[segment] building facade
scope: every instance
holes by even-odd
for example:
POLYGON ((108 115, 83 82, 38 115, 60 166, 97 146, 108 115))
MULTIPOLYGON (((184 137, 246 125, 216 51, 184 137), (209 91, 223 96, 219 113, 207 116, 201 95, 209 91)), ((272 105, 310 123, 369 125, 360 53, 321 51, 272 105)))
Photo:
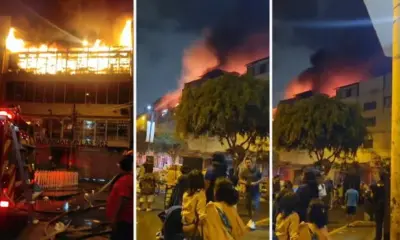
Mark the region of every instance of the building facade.
POLYGON ((269 80, 269 57, 266 57, 252 62, 248 64, 247 65, 247 72, 251 75, 258 79, 263 80, 269 80))

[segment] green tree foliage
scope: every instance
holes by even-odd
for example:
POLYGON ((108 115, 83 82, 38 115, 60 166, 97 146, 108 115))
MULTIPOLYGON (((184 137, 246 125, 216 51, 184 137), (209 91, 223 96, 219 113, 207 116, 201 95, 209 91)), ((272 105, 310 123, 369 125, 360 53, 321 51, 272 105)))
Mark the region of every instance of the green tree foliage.
MULTIPOLYGON (((258 80, 248 75, 240 76, 236 74, 227 73, 220 77, 208 80, 198 87, 188 87, 183 90, 181 101, 176 113, 176 118, 177 122, 176 129, 177 133, 184 136, 191 135, 195 137, 204 136, 210 136, 217 137, 222 144, 227 144, 229 149, 234 151, 238 149, 246 151, 254 144, 257 138, 266 139, 268 135, 269 127, 269 85, 267 81, 258 80)), ((243 158, 243 153, 236 153, 240 157, 236 163, 237 165, 243 158)))
POLYGON ((330 98, 325 95, 316 95, 306 99, 299 100, 291 104, 283 104, 279 105, 273 123, 273 143, 276 148, 288 151, 299 150, 305 150, 316 159, 317 163, 327 163, 328 171, 338 157, 354 156, 359 148, 363 143, 368 133, 362 116, 358 107, 359 106, 346 104, 334 98, 330 98))
POLYGON ((175 161, 175 159, 178 155, 185 147, 186 146, 185 142, 178 138, 170 134, 168 134, 164 133, 164 134, 157 135, 155 136, 153 146, 155 151, 159 152, 163 152, 168 153, 175 161))

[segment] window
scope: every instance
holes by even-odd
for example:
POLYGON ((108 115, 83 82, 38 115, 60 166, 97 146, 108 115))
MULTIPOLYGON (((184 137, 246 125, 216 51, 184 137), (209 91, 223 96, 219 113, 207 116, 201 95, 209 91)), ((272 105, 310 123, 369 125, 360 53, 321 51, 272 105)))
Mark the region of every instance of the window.
POLYGON ((25 83, 23 82, 14 82, 14 100, 17 101, 24 101, 25 99, 24 94, 25 96, 25 83))
POLYGON ((96 102, 96 85, 94 84, 90 84, 86 86, 85 98, 85 102, 88 104, 95 104, 96 102))
POLYGON ((118 83, 111 83, 108 88, 108 104, 118 104, 118 83))
POLYGON ((344 96, 342 97, 347 98, 352 96, 352 89, 350 88, 346 89, 344 89, 344 96))
POLYGON ((372 101, 374 102, 368 102, 364 103, 364 108, 363 106, 364 111, 367 111, 376 109, 376 101, 372 101))
POLYGON ((44 98, 44 102, 49 103, 53 103, 54 101, 54 83, 46 83, 44 87, 45 88, 44 91, 45 91, 44 98))
POLYGON ((35 85, 33 82, 28 82, 26 83, 25 96, 25 101, 29 102, 33 102, 34 101, 35 85))
POLYGON ((106 121, 104 120, 100 121, 96 121, 96 141, 98 142, 105 141, 106 139, 106 121))
POLYGON ((384 97, 384 108, 391 108, 392 102, 392 97, 390 96, 386 96, 388 97, 384 97))
POLYGON ((112 140, 116 140, 117 138, 118 121, 109 121, 111 120, 107 121, 107 139, 108 141, 112 140))
POLYGON ((376 126, 376 117, 372 117, 370 118, 365 118, 365 123, 367 127, 371 127, 376 126))
POLYGON ((84 142, 89 144, 93 144, 94 143, 95 131, 95 125, 96 125, 95 121, 89 120, 84 120, 83 123, 83 134, 84 142))
POLYGON ((119 104, 126 104, 130 102, 132 102, 132 98, 130 96, 130 91, 133 86, 132 87, 132 82, 124 82, 119 84, 119 104))
POLYGON ((35 84, 35 102, 43 102, 44 98, 45 92, 44 84, 42 83, 39 83, 35 84))
POLYGON ((51 128, 52 132, 51 131, 52 139, 60 139, 61 137, 61 131, 62 125, 61 121, 60 121, 57 119, 52 119, 52 124, 51 128))
POLYGON ((64 103, 65 99, 64 98, 65 84, 63 83, 56 83, 55 86, 55 95, 54 102, 57 103, 64 103))
POLYGON ((64 119, 63 124, 63 138, 66 139, 72 140, 72 123, 71 119, 64 119))
POLYGON ((65 102, 68 103, 75 103, 75 97, 74 99, 75 93, 75 89, 73 85, 71 84, 66 84, 65 87, 66 91, 65 89, 65 102))
POLYGON ((128 134, 129 130, 128 126, 129 122, 125 121, 120 121, 117 126, 118 141, 119 140, 128 140, 128 134))
POLYGON ((6 85, 6 99, 9 101, 13 101, 14 99, 14 86, 13 82, 7 82, 6 85))
POLYGON ((363 144, 363 147, 367 149, 369 149, 373 148, 373 139, 371 138, 367 139, 366 139, 363 144))
POLYGON ((97 104, 106 104, 107 102, 107 84, 99 84, 97 87, 97 104))
POLYGON ((259 70, 259 74, 263 74, 267 72, 267 64, 265 63, 261 64, 260 65, 259 70))
POLYGON ((84 85, 77 85, 74 87, 75 95, 75 103, 81 103, 79 104, 85 103, 86 95, 86 89, 84 85))

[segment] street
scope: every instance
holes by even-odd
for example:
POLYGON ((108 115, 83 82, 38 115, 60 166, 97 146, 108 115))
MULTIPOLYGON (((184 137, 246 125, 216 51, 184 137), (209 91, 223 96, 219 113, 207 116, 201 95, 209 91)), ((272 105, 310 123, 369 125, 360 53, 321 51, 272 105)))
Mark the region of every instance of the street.
MULTIPOLYGON (((155 239, 156 233, 162 228, 162 223, 157 215, 163 210, 163 202, 164 196, 165 195, 161 194, 155 197, 155 201, 152 212, 145 212, 143 211, 137 212, 137 240, 150 240, 155 239)), ((250 232, 245 236, 244 240, 257 239, 269 239, 269 229, 268 225, 269 207, 267 202, 261 202, 260 216, 256 218, 258 225, 257 230, 250 232)), ((238 207, 240 216, 242 217, 245 225, 249 219, 248 218, 245 210, 243 204, 239 203, 238 207)))
POLYGON ((357 211, 355 219, 354 227, 348 227, 346 226, 348 222, 346 218, 345 209, 340 208, 336 208, 329 211, 329 220, 328 227, 330 234, 332 240, 340 240, 344 239, 349 240, 372 240, 374 237, 374 226, 371 222, 367 222, 363 221, 364 215, 364 211, 362 206, 360 206, 357 211))

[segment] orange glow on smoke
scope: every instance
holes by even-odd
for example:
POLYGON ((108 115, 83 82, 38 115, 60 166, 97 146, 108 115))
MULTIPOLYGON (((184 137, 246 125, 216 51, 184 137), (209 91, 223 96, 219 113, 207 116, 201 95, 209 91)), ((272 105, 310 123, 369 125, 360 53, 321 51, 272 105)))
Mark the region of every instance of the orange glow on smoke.
POLYGON ((356 83, 369 78, 368 67, 364 63, 364 65, 351 66, 351 67, 340 64, 333 67, 327 67, 322 73, 320 77, 317 77, 317 74, 311 74, 313 73, 305 74, 299 78, 298 77, 291 81, 288 85, 285 91, 285 99, 293 98, 297 94, 311 90, 320 93, 326 94, 330 96, 336 96, 336 89, 340 87, 356 83))
POLYGON ((236 72, 243 75, 247 70, 246 65, 256 60, 264 58, 269 54, 268 49, 268 35, 262 35, 260 34, 251 36, 243 45, 231 51, 228 55, 225 63, 221 63, 216 55, 216 51, 206 43, 207 36, 204 38, 193 43, 194 44, 185 50, 182 61, 182 73, 179 82, 179 88, 176 90, 165 95, 156 107, 157 110, 168 108, 172 108, 178 105, 180 100, 181 94, 184 84, 193 81, 198 80, 201 76, 210 71, 218 68, 228 72, 236 72))

